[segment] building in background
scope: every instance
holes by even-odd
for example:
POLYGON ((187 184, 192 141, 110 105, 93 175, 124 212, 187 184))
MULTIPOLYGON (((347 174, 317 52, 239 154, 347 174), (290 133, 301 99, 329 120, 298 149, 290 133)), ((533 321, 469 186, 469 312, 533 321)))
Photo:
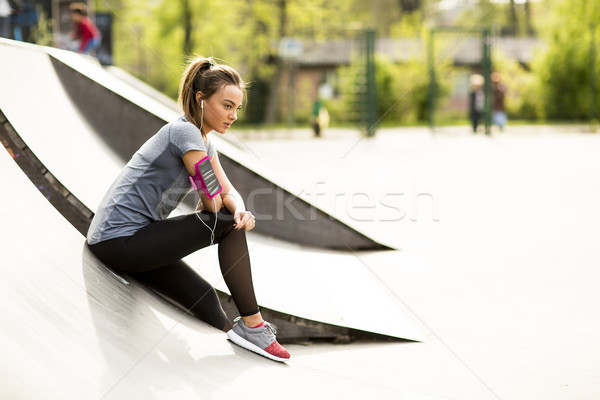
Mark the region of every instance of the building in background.
MULTIPOLYGON (((293 72, 295 106, 297 117, 302 118, 301 109, 310 112, 314 99, 323 98, 323 94, 330 98, 338 95, 335 91, 338 67, 349 66, 357 55, 359 44, 352 40, 336 40, 319 43, 304 43, 304 52, 293 72)), ((465 37, 452 44, 452 51, 447 53, 455 67, 460 67, 451 85, 448 100, 439 111, 448 112, 465 113, 469 103, 469 77, 474 73, 481 73, 482 46, 480 37, 465 37)), ((416 59, 424 59, 425 45, 421 39, 401 39, 381 38, 376 40, 376 53, 384 56, 395 63, 404 63, 416 59)), ((535 50, 545 44, 540 39, 528 37, 521 38, 503 37, 495 37, 492 44, 493 48, 499 50, 508 58, 517 62, 526 68, 530 65, 535 50)), ((281 82, 287 83, 278 88, 281 92, 280 99, 289 98, 289 71, 285 71, 281 82)), ((286 113, 287 102, 283 101, 280 105, 284 114, 286 113)))

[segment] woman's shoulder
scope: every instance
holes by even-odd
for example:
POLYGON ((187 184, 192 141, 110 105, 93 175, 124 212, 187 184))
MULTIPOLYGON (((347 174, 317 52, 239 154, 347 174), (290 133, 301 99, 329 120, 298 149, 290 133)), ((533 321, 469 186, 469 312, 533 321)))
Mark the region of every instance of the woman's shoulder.
POLYGON ((201 133, 197 126, 195 125, 186 118, 184 114, 179 117, 166 125, 170 131, 175 132, 189 132, 201 135, 201 133))
POLYGON ((198 144, 203 143, 206 148, 210 147, 210 141, 206 138, 205 140, 203 137, 200 130, 196 125, 188 121, 184 115, 178 118, 177 120, 173 121, 165 126, 169 136, 169 140, 173 143, 177 145, 185 143, 196 143, 198 144))

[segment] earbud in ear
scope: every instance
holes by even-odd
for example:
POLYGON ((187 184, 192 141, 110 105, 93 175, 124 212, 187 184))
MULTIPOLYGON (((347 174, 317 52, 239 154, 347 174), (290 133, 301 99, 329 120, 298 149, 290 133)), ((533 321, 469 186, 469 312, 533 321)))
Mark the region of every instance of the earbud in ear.
POLYGON ((203 111, 203 100, 201 100, 201 108, 203 111))

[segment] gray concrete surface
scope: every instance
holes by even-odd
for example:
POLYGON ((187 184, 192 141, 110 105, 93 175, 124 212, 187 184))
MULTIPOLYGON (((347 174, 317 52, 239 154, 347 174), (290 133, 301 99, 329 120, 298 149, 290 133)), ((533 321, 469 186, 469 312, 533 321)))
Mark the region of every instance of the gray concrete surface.
MULTIPOLYGON (((424 200, 415 220, 384 221, 376 218, 360 222, 363 226, 402 245, 401 251, 358 253, 352 256, 382 281, 413 314, 427 333, 423 343, 369 343, 346 345, 291 345, 294 360, 282 373, 277 366, 266 364, 227 346, 222 335, 191 319, 168 334, 179 314, 137 286, 125 288, 101 267, 76 265, 62 274, 57 268, 83 262, 82 238, 62 223, 59 229, 51 220, 62 218, 48 208, 35 221, 48 243, 16 256, 11 240, 30 235, 31 230, 1 230, 4 259, 0 291, 3 320, 2 341, 18 344, 1 347, 1 359, 20 361, 0 364, 5 392, 35 394, 38 386, 46 394, 38 398, 65 398, 48 380, 71 383, 74 365, 91 398, 103 398, 92 394, 113 390, 105 398, 122 398, 139 393, 151 398, 171 398, 172 392, 185 396, 225 398, 265 372, 282 383, 269 393, 282 393, 283 385, 295 386, 289 397, 305 395, 356 398, 503 400, 557 399, 594 400, 600 392, 600 317, 598 308, 600 215, 599 163, 600 135, 532 129, 488 138, 452 132, 435 136, 419 130, 381 132, 373 141, 361 140, 347 157, 370 157, 373 169, 390 168, 378 176, 378 189, 368 194, 378 200, 386 191, 431 192, 438 198, 438 221, 433 220, 424 200), (26 267, 38 265, 40 255, 59 253, 61 258, 37 271, 26 267), (78 295, 72 299, 62 279, 80 284, 78 295), (112 298, 125 302, 122 313, 106 308, 112 298), (29 281, 30 276, 44 276, 49 269, 51 281, 29 281), (34 389, 24 383, 40 376, 44 377, 34 389), (297 385, 307 370, 310 374, 306 385, 297 385), (71 329, 81 329, 75 339, 67 336, 71 329), (156 335, 167 337, 154 349, 156 335), (113 341, 115 333, 127 347, 113 341), (218 373, 210 368, 218 360, 218 373)), ((266 164, 279 164, 278 153, 269 149, 316 147, 313 141, 247 141, 266 164)), ((17 195, 6 207, 25 210, 2 215, 7 226, 22 224, 26 211, 46 208, 48 203, 32 201, 27 195, 17 195)), ((309 187, 332 176, 343 181, 356 170, 341 171, 328 161, 309 179, 297 183, 309 187)), ((357 144, 354 138, 317 143, 322 152, 357 144)), ((378 205, 375 214, 393 217, 397 212, 378 205)), ((82 388, 62 386, 67 393, 81 393, 82 388)), ((349 210, 350 217, 369 209, 349 210)), ((293 174, 293 166, 280 173, 293 174)))
MULTIPOLYGON (((433 135, 425 129, 380 130, 374 139, 362 139, 356 131, 336 130, 325 132, 322 141, 297 135, 295 140, 270 133, 272 139, 244 139, 263 162, 309 193, 318 185, 323 194, 316 200, 339 218, 352 220, 362 230, 402 250, 390 253, 371 252, 355 256, 377 275, 419 319, 428 332, 425 343, 403 347, 393 367, 399 380, 411 389, 458 399, 598 399, 600 392, 600 258, 600 134, 590 134, 587 126, 509 126, 506 134, 489 137, 472 135, 466 127, 443 128, 433 135), (314 170, 297 172, 299 161, 286 156, 286 151, 312 154, 314 170), (373 183, 371 190, 355 183, 363 179, 373 183), (366 160, 367 170, 360 169, 359 161, 366 160)), ((375 356, 371 347, 354 347, 352 353, 332 355, 331 370, 355 357, 372 363, 397 347, 383 345, 375 356)), ((370 369, 374 380, 384 376, 388 365, 370 369)), ((304 349, 310 355, 314 348, 304 349)))

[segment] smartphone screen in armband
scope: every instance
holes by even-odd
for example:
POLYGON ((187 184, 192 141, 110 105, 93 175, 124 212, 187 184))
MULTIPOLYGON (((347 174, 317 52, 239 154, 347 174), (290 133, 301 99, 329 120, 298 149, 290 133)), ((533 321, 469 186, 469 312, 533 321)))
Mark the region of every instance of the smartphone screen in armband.
POLYGON ((196 176, 190 176, 190 180, 195 190, 201 190, 211 199, 221 192, 222 188, 208 156, 198 162, 195 166, 196 176))

